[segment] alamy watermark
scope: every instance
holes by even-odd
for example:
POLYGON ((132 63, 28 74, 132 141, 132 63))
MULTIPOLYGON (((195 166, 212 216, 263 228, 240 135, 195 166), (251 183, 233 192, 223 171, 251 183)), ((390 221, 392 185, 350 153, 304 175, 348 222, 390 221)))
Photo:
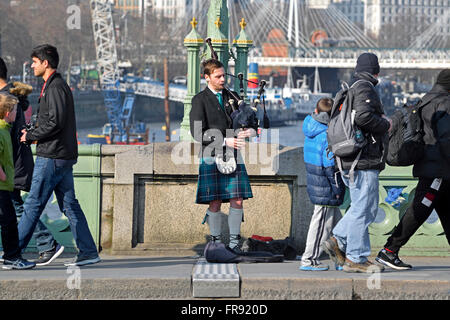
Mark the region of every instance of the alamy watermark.
MULTIPOLYGON (((240 129, 236 130, 230 129, 226 130, 225 137, 219 129, 202 130, 202 121, 194 121, 194 140, 199 143, 192 144, 186 141, 182 141, 176 144, 171 153, 171 161, 176 165, 200 164, 200 159, 196 156, 201 153, 203 159, 207 161, 217 155, 223 153, 225 147, 227 154, 234 149, 225 145, 224 139, 232 138, 236 137, 240 129)), ((274 129, 270 130, 263 130, 259 138, 264 141, 270 141, 270 143, 249 143, 240 148, 239 156, 235 159, 237 164, 256 165, 260 168, 261 174, 272 172, 278 172, 279 168, 279 130, 274 129)), ((211 165, 215 160, 211 160, 211 165)))
POLYGON ((81 289, 81 269, 77 266, 69 266, 66 271, 67 275, 68 273, 69 275, 66 281, 66 285, 69 290, 77 290, 81 289))
POLYGON ((376 265, 372 265, 368 268, 367 273, 371 274, 368 278, 366 282, 367 288, 370 290, 377 290, 381 289, 381 268, 376 265))
POLYGON ((75 5, 71 5, 67 8, 66 12, 69 16, 66 21, 66 25, 69 30, 80 30, 81 28, 81 10, 79 6, 75 5))

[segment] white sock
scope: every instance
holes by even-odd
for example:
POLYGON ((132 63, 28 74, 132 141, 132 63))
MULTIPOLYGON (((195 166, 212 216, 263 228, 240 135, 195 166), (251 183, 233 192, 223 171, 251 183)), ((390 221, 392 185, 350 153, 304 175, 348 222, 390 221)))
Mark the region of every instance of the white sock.
POLYGON ((211 212, 208 208, 207 210, 207 220, 210 230, 210 232, 211 236, 218 237, 221 235, 221 213, 220 211, 216 212, 211 212))
POLYGON ((243 219, 243 209, 238 209, 231 207, 230 208, 228 217, 229 231, 230 235, 240 235, 240 231, 241 223, 243 219))

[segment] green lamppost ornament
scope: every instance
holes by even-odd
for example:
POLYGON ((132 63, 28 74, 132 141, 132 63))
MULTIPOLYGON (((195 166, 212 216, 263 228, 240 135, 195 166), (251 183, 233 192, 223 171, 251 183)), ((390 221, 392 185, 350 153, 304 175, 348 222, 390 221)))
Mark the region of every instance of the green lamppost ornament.
POLYGON ((191 31, 184 40, 184 45, 187 49, 188 53, 187 66, 187 94, 184 101, 184 116, 180 128, 180 140, 185 141, 192 141, 192 137, 190 133, 190 129, 189 114, 192 107, 191 100, 200 90, 200 59, 199 52, 204 43, 204 41, 197 31, 196 32, 197 21, 194 17, 190 23, 193 26, 191 31))
MULTIPOLYGON (((243 17, 240 23, 241 30, 237 38, 233 41, 233 45, 236 49, 237 53, 236 55, 235 68, 236 75, 242 73, 244 79, 247 79, 248 69, 248 54, 249 50, 253 45, 253 41, 249 39, 245 31, 246 23, 243 17)), ((244 99, 247 100, 247 82, 243 80, 244 99)), ((240 93, 240 83, 239 79, 235 79, 235 91, 240 93)))

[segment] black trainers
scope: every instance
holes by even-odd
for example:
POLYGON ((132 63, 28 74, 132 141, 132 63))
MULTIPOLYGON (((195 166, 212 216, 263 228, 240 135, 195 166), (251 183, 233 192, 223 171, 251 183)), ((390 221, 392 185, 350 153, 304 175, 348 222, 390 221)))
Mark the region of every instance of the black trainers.
POLYGON ((12 270, 10 269, 19 270, 33 269, 36 265, 34 262, 30 262, 25 259, 24 260, 21 256, 19 258, 11 260, 4 259, 3 262, 3 269, 5 269, 12 270))
POLYGON ((54 261, 57 257, 61 255, 61 254, 64 250, 64 246, 57 244, 55 248, 52 250, 41 253, 39 259, 35 261, 36 265, 39 266, 44 266, 49 264, 54 261))
POLYGON ((86 265, 93 264, 100 262, 101 260, 99 256, 93 257, 82 257, 76 256, 74 259, 63 264, 66 266, 82 266, 86 265))
POLYGON ((407 270, 412 269, 412 265, 406 264, 399 259, 398 254, 390 252, 385 249, 382 249, 378 254, 378 256, 374 259, 378 262, 394 269, 399 270, 407 270))

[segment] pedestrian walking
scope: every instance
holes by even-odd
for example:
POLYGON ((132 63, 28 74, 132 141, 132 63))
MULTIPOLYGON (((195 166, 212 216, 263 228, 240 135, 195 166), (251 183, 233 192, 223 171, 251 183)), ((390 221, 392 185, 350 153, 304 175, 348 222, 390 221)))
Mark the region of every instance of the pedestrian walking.
POLYGON ((19 244, 17 222, 14 207, 11 198, 11 193, 14 189, 14 169, 12 143, 10 133, 11 125, 14 121, 16 116, 16 111, 18 100, 7 94, 0 93, 0 223, 2 244, 4 253, 3 256, 3 268, 21 270, 34 268, 36 264, 22 258, 19 244))
POLYGON ((419 179, 414 195, 414 199, 380 252, 375 260, 396 270, 403 270, 412 269, 411 265, 404 263, 398 256, 399 251, 408 241, 428 218, 434 209, 438 215, 448 241, 450 245, 450 69, 445 69, 438 74, 436 82, 432 88, 422 99, 421 117, 423 122, 425 148, 424 157, 413 166, 413 176, 419 179))
MULTIPOLYGON (((10 133, 12 142, 14 167, 15 167, 14 185, 14 189, 11 193, 11 199, 13 203, 16 215, 19 220, 22 216, 24 210, 23 206, 24 202, 21 195, 21 191, 29 192, 31 187, 31 182, 34 166, 34 161, 30 145, 21 143, 20 140, 22 134, 21 130, 25 127, 25 111, 30 107, 27 95, 32 92, 29 87, 23 83, 18 82, 10 83, 7 82, 7 75, 8 71, 4 61, 0 56, 0 93, 9 94, 13 94, 18 100, 15 122, 13 121, 10 133)), ((35 261, 37 266, 47 265, 53 261, 64 251, 64 247, 57 242, 50 231, 41 220, 38 220, 36 227, 33 234, 39 254, 39 258, 35 261)))
POLYGON ((73 96, 70 88, 57 71, 59 57, 56 47, 47 44, 36 47, 31 53, 32 63, 32 68, 36 77, 42 77, 45 82, 40 95, 36 126, 28 130, 24 130, 20 142, 29 143, 37 141, 35 164, 30 192, 24 203, 24 213, 18 225, 19 235, 19 244, 21 249, 26 248, 30 240, 37 223, 52 193, 55 193, 60 209, 68 218, 73 236, 79 251, 74 260, 65 264, 69 266, 74 265, 78 266, 96 263, 101 261, 84 214, 75 195, 73 173, 73 165, 77 162, 78 152, 78 146, 76 136, 76 123, 73 96))
MULTIPOLYGON (((378 82, 377 78, 380 71, 377 55, 370 53, 363 53, 358 57, 356 67, 350 85, 354 95, 352 106, 354 113, 354 122, 361 130, 368 142, 363 148, 355 167, 353 179, 343 176, 344 183, 349 187, 351 202, 351 206, 332 231, 333 236, 323 243, 323 247, 335 263, 343 266, 343 270, 347 272, 366 272, 375 271, 373 263, 368 260, 371 250, 368 227, 375 219, 378 211, 379 195, 379 174, 385 167, 385 160, 387 155, 388 131, 391 126, 391 122, 384 114, 383 106, 375 87, 378 82)), ((347 176, 356 157, 342 158, 341 165, 347 176)))

